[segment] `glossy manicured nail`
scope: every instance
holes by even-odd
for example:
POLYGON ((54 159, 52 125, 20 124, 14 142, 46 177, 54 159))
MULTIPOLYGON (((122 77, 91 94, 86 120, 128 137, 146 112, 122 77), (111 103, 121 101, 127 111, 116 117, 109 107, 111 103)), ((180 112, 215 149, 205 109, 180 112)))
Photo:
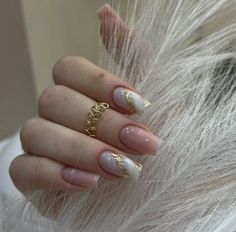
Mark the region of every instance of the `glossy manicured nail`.
POLYGON ((140 114, 144 112, 147 107, 151 105, 151 103, 144 98, 142 97, 138 94, 130 90, 124 88, 118 87, 120 88, 116 88, 113 93, 113 100, 115 104, 123 109, 128 111, 130 112, 134 112, 140 114))
POLYGON ((100 177, 99 175, 95 174, 85 171, 67 167, 62 170, 62 177, 64 180, 65 181, 73 185, 84 187, 92 188, 96 188, 100 177))
POLYGON ((163 141, 149 132, 138 127, 132 126, 128 126, 121 129, 120 134, 120 139, 121 143, 129 149, 135 152, 137 152, 143 154, 154 154, 158 151, 160 146, 162 142, 163 141))
POLYGON ((113 174, 122 177, 129 177, 132 179, 137 180, 140 174, 142 169, 142 165, 138 163, 133 161, 129 158, 125 156, 115 153, 108 151, 104 151, 100 156, 100 164, 103 170, 111 174, 113 174))

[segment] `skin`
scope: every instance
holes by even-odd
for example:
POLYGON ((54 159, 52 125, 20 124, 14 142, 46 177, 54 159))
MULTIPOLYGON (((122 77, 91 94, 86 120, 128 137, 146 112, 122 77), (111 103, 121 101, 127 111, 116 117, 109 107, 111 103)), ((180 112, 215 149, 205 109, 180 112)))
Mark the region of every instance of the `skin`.
MULTIPOLYGON (((10 167, 10 174, 13 181, 17 188, 24 194, 39 189, 52 189, 58 191, 71 191, 80 192, 88 189, 82 186, 77 186, 66 182, 62 177, 61 172, 66 167, 71 167, 83 170, 100 175, 103 179, 115 181, 121 179, 116 176, 110 174, 104 171, 100 166, 98 160, 102 151, 108 150, 117 152, 123 154, 126 152, 138 154, 131 150, 129 150, 119 141, 119 133, 121 129, 128 125, 133 125, 144 129, 150 131, 146 126, 129 119, 126 112, 115 105, 112 99, 113 90, 118 87, 122 87, 136 91, 132 86, 110 73, 98 67, 82 57, 66 57, 59 60, 55 65, 53 69, 53 78, 55 85, 46 89, 39 98, 38 103, 38 117, 31 119, 24 123, 20 135, 25 154, 21 155, 14 159, 10 167), (83 129, 91 108, 95 103, 101 101, 107 103, 112 107, 105 111, 102 119, 97 128, 96 140, 84 134, 83 129)), ((103 11, 99 16, 101 23, 101 36, 105 47, 108 41, 112 41, 112 29, 107 30, 104 28, 109 28, 107 17, 113 17, 113 23, 118 24, 119 28, 119 32, 118 37, 121 44, 124 39, 129 29, 110 7, 106 6, 103 11)), ((119 61, 119 55, 114 60, 119 61)))

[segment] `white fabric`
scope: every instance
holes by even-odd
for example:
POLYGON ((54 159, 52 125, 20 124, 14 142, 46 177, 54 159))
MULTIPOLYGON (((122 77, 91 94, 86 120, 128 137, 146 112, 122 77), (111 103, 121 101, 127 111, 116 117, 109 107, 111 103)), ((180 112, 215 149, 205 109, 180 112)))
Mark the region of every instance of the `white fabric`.
MULTIPOLYGON (((12 181, 9 174, 9 168, 12 160, 23 152, 21 146, 19 135, 19 132, 16 132, 15 134, 1 141, 0 142, 0 214, 4 214, 5 212, 11 204, 11 203, 17 199, 22 199, 23 195, 17 190, 12 181)), ((0 225, 1 223, 2 218, 0 216, 0 225)))
POLYGON ((12 160, 17 156, 23 153, 19 136, 19 132, 16 132, 15 134, 7 138, 0 142, 0 193, 1 195, 5 195, 8 197, 12 197, 21 196, 21 193, 17 190, 12 181, 9 174, 9 168, 12 160))

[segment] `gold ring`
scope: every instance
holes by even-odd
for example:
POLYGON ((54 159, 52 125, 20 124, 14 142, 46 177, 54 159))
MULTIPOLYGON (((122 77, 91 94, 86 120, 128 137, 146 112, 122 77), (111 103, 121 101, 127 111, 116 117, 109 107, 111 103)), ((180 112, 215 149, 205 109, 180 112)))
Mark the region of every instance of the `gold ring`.
POLYGON ((96 133, 97 127, 98 124, 101 119, 102 115, 106 109, 108 109, 110 107, 109 104, 102 102, 97 102, 92 108, 91 106, 91 111, 88 115, 88 119, 86 123, 85 128, 84 130, 87 135, 91 137, 96 137, 96 133))

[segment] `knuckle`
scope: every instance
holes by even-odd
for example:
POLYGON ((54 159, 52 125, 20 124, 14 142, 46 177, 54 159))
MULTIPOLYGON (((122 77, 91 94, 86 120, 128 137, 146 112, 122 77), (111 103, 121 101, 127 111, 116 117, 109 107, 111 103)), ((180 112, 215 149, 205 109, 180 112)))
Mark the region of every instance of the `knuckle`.
POLYGON ((76 59, 77 66, 78 65, 83 65, 89 61, 85 58, 81 56, 77 56, 76 59))
POLYGON ((54 85, 56 86, 49 87, 43 91, 43 92, 40 96, 38 102, 38 109, 39 115, 43 115, 56 104, 58 99, 64 94, 67 88, 65 86, 61 85, 54 85))
POLYGON ((27 120, 23 125, 21 128, 20 133, 20 137, 22 145, 24 150, 27 150, 27 145, 29 140, 30 141, 34 135, 36 130, 37 123, 37 119, 36 118, 32 118, 32 119, 27 120))
POLYGON ((47 167, 47 160, 42 158, 37 158, 39 159, 34 159, 34 160, 33 164, 32 164, 35 176, 36 177, 40 177, 42 174, 47 172, 47 170, 45 170, 45 167, 47 167))
POLYGON ((17 185, 18 181, 19 168, 19 164, 24 155, 20 155, 16 157, 15 157, 12 161, 9 168, 9 173, 11 178, 13 182, 13 183, 17 185))
POLYGON ((31 134, 32 130, 34 130, 34 129, 36 122, 37 119, 35 118, 33 118, 28 120, 23 124, 22 128, 21 126, 20 134, 23 138, 24 137, 31 134))
POLYGON ((80 56, 67 56, 58 60, 54 66, 53 69, 52 74, 53 72, 53 79, 56 84, 63 84, 64 82, 64 78, 70 69, 73 65, 77 65, 77 66, 85 63, 86 61, 86 59, 80 56))
POLYGON ((68 68, 74 61, 75 57, 71 56, 65 56, 67 57, 60 58, 56 63, 53 68, 52 74, 53 72, 53 78, 55 83, 60 83, 62 82, 62 78, 66 72, 68 68))
POLYGON ((106 78, 107 74, 105 71, 106 70, 99 70, 98 72, 97 70, 96 77, 95 78, 100 81, 106 78))
POLYGON ((10 166, 9 171, 10 176, 15 185, 20 189, 21 187, 25 188, 25 183, 27 183, 27 188, 32 188, 35 184, 35 183, 39 184, 42 179, 44 174, 47 173, 47 160, 42 158, 30 157, 29 156, 24 154, 17 157, 13 160, 10 166), (21 169, 25 166, 25 162, 31 167, 27 168, 26 167, 27 171, 21 169), (27 162, 26 161, 27 158, 27 162))

